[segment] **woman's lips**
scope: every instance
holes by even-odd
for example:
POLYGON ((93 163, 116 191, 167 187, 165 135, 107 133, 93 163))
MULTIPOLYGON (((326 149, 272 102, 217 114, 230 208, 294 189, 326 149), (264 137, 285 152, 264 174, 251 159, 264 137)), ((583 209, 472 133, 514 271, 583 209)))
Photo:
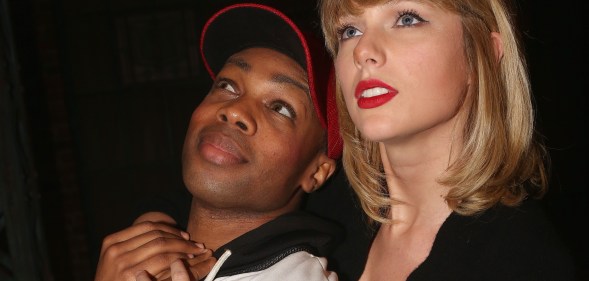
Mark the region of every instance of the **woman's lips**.
POLYGON ((363 109, 375 108, 384 104, 391 100, 398 92, 397 90, 390 86, 379 80, 373 79, 368 80, 363 80, 359 82, 355 90, 355 97, 356 97, 358 106, 363 109))
POLYGON ((202 156, 207 160, 218 165, 228 165, 244 163, 247 161, 241 153, 241 149, 235 140, 221 133, 211 133, 203 135, 198 145, 198 149, 202 156))

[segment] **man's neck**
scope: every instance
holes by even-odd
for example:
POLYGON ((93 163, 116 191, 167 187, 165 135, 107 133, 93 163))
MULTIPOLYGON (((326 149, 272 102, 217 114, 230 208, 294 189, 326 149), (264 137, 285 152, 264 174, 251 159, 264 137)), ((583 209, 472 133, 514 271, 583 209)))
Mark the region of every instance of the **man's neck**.
POLYGON ((204 208, 193 201, 188 222, 187 229, 190 234, 191 240, 196 242, 203 243, 205 247, 214 251, 223 245, 244 234, 276 218, 279 215, 273 214, 266 215, 258 214, 249 214, 244 212, 240 212, 220 210, 213 210, 204 208))

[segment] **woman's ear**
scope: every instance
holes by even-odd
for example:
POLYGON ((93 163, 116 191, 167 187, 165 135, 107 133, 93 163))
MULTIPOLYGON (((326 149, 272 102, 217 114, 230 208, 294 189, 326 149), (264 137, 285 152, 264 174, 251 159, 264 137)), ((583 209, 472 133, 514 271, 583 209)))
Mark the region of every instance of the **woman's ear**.
POLYGON ((307 193, 313 192, 317 190, 332 176, 335 171, 336 167, 336 161, 330 158, 324 153, 323 153, 318 156, 318 158, 313 162, 315 165, 310 166, 311 170, 306 175, 301 185, 302 189, 307 193))
POLYGON ((503 56, 504 51, 503 48, 503 43, 502 38, 500 33, 496 32, 491 32, 491 39, 493 44, 496 61, 499 62, 503 56))

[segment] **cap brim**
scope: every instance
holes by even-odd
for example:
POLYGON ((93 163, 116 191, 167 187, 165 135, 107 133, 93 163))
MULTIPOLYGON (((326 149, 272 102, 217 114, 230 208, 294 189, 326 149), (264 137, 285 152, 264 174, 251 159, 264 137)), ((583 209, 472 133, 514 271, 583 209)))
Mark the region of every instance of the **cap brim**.
POLYGON ((212 77, 221 70, 226 60, 232 55, 247 48, 256 47, 267 47, 283 53, 297 61, 303 68, 307 70, 306 54, 300 38, 301 34, 297 32, 296 26, 287 18, 264 6, 253 4, 245 5, 232 5, 218 12, 206 23, 201 36, 201 50, 206 66, 212 77), (273 28, 268 28, 269 24, 273 28))

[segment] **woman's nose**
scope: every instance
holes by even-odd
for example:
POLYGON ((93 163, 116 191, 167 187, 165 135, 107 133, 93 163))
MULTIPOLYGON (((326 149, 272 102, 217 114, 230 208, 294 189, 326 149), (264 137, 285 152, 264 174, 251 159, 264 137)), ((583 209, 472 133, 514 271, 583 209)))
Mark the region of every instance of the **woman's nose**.
POLYGON ((355 63, 359 68, 366 67, 378 67, 385 63, 385 57, 384 53, 380 47, 378 40, 378 34, 371 33, 365 32, 362 36, 358 41, 354 49, 353 54, 355 63))

